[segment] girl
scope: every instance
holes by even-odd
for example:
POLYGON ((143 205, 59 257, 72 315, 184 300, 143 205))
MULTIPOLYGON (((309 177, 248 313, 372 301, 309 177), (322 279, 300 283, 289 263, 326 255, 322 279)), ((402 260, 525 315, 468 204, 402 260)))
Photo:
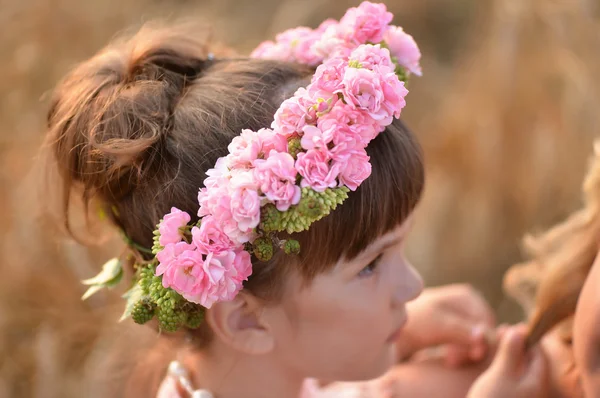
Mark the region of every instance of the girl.
MULTIPOLYGON (((338 21, 327 20, 317 29, 297 28, 279 35, 276 42, 263 43, 249 59, 225 58, 194 36, 178 29, 143 29, 134 38, 111 45, 73 70, 57 87, 48 118, 48 141, 64 183, 64 209, 67 229, 70 199, 75 193, 87 207, 96 206, 122 231, 131 255, 110 263, 101 275, 88 282, 94 290, 115 284, 124 272, 134 277, 125 314, 138 323, 148 323, 175 338, 187 338, 187 346, 175 354, 183 366, 170 369, 179 376, 160 393, 215 397, 296 397, 302 392, 319 395, 318 385, 303 386, 307 377, 327 381, 357 381, 378 378, 394 365, 397 342, 407 321, 406 303, 420 295, 422 280, 403 255, 403 247, 423 185, 422 154, 413 135, 398 118, 407 92, 402 81, 412 74, 420 74, 418 47, 402 29, 388 25, 392 18, 384 6, 365 2, 338 21)), ((473 393, 472 397, 531 396, 537 389, 535 368, 523 367, 527 378, 499 371, 485 377, 473 393), (493 390, 501 382, 503 391, 493 390)), ((501 364, 522 360, 518 330, 506 338, 501 364)), ((152 396, 155 392, 148 382, 132 384, 126 396, 152 396)), ((437 330, 419 330, 421 342, 437 330)), ((381 384, 369 395, 383 396, 381 384)))

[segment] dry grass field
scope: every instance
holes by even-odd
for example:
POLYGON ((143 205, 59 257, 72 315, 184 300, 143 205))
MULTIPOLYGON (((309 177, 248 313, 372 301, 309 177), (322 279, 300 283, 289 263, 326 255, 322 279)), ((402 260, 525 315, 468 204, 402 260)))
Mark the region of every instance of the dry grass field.
MULTIPOLYGON (((480 289, 505 321, 520 319, 520 310, 501 293, 502 276, 509 265, 522 260, 520 241, 523 234, 550 226, 580 205, 581 194, 579 189, 594 139, 600 135, 600 7, 595 0, 385 0, 396 21, 417 39, 423 52, 424 77, 411 80, 408 105, 402 116, 424 144, 427 167, 427 185, 409 247, 409 255, 430 285, 467 280, 480 289)), ((278 31, 300 25, 315 26, 326 17, 339 18, 345 9, 359 1, 335 0, 95 0, 85 1, 61 0, 0 1, 0 58, 0 273, 0 397, 52 398, 117 396, 128 360, 144 359, 142 347, 158 338, 145 328, 116 323, 121 309, 120 291, 102 294, 83 304, 79 299, 85 288, 77 282, 95 273, 100 265, 120 248, 120 241, 106 232, 94 235, 95 246, 84 247, 64 237, 46 211, 52 203, 51 186, 40 152, 49 90, 72 65, 88 57, 120 31, 156 18, 176 20, 182 17, 210 27, 213 37, 243 54, 278 31)))

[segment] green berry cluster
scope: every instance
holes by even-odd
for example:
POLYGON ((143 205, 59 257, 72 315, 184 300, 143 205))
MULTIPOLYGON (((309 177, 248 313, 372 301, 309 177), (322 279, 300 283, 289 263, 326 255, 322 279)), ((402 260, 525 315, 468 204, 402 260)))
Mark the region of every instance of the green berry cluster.
POLYGON ((285 231, 290 234, 307 230, 311 224, 326 216, 347 198, 349 190, 347 187, 329 188, 322 192, 317 192, 310 188, 306 187, 302 189, 300 202, 296 205, 291 207, 285 212, 280 212, 271 204, 264 206, 261 210, 261 222, 260 227, 266 232, 280 232, 285 231))
POLYGON ((133 300, 138 300, 132 305, 131 316, 134 321, 139 324, 143 324, 149 321, 155 316, 157 317, 160 329, 169 332, 174 332, 183 326, 194 328, 199 327, 202 322, 204 315, 204 307, 187 301, 180 294, 169 288, 165 288, 162 284, 161 278, 155 275, 155 263, 139 268, 137 284, 140 290, 141 298, 133 296, 133 300))
POLYGON ((293 137, 288 140, 288 152, 295 160, 297 157, 298 153, 302 152, 304 150, 303 149, 301 145, 301 139, 298 137, 293 137))

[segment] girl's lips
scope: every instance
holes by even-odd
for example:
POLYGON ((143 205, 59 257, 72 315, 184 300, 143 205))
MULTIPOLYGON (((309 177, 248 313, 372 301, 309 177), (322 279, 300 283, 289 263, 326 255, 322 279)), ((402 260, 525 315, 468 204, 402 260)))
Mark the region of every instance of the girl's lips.
POLYGON ((406 324, 407 318, 405 317, 398 328, 393 331, 386 341, 388 343, 393 343, 397 341, 401 334, 406 324))

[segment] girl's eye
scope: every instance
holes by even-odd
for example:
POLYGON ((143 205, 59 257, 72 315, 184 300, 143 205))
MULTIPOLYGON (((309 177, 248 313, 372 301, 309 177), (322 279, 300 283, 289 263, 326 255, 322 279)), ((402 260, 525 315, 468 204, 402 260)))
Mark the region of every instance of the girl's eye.
POLYGON ((383 254, 379 254, 376 258, 360 271, 358 275, 360 277, 368 277, 374 274, 375 271, 383 254))

